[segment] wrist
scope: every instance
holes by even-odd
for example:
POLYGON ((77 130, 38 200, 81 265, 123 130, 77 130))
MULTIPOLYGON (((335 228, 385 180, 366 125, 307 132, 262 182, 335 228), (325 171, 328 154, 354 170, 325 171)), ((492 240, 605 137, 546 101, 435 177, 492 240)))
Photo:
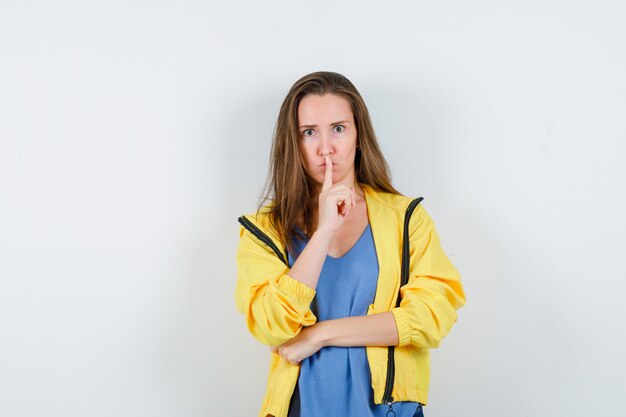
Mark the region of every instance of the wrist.
POLYGON ((311 240, 315 239, 320 241, 324 243, 325 245, 329 246, 334 234, 334 232, 330 230, 318 228, 313 234, 311 237, 311 240))
POLYGON ((329 331, 329 327, 326 322, 317 322, 314 326, 314 336, 315 342, 320 348, 328 346, 328 343, 330 339, 329 331))

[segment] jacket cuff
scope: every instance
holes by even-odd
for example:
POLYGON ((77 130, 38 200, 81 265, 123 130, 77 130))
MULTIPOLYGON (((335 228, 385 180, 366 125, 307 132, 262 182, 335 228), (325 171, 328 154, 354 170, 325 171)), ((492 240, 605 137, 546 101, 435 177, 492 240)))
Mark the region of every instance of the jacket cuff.
POLYGON ((411 328, 410 323, 407 312, 401 307, 397 307, 391 310, 394 316, 397 328, 398 334, 398 347, 407 346, 411 341, 411 328))
POLYGON ((293 278, 288 275, 284 275, 278 280, 277 285, 278 289, 286 293, 287 294, 291 294, 295 296, 308 307, 312 301, 315 295, 316 291, 299 281, 293 278))

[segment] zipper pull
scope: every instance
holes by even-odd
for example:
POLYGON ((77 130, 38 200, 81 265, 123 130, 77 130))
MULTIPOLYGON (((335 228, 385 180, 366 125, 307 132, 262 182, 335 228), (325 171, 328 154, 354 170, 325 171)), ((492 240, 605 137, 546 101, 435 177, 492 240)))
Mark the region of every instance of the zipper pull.
POLYGON ((396 417, 396 415, 395 411, 394 411, 392 406, 392 402, 391 401, 387 403, 389 405, 389 409, 386 413, 386 417, 396 417))

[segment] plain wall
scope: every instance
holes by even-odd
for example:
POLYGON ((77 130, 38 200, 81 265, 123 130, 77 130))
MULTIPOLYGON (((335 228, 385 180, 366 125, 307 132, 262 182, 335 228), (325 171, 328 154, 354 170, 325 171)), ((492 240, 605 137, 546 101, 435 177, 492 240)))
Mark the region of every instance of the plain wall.
POLYGON ((234 305, 238 216, 254 210, 266 176, 271 136, 280 103, 294 80, 315 70, 339 71, 351 79, 364 96, 397 188, 409 196, 421 196, 439 231, 443 247, 462 274, 468 301, 451 333, 432 354, 432 380, 427 416, 624 416, 624 381, 624 315, 626 228, 626 124, 626 6, 621 1, 425 2, 322 1, 204 2, 179 1, 40 2, 3 0, 0 4, 0 417, 253 416, 258 412, 265 387, 270 351, 252 339, 234 305))

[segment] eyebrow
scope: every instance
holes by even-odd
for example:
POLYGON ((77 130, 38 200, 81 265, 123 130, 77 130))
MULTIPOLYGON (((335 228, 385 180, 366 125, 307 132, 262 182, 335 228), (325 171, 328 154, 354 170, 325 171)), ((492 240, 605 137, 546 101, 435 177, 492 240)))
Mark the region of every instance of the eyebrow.
MULTIPOLYGON (((331 123, 331 125, 345 124, 349 124, 350 122, 346 120, 343 120, 339 121, 331 123)), ((301 128, 308 128, 317 127, 317 125, 302 125, 298 127, 301 128)))

